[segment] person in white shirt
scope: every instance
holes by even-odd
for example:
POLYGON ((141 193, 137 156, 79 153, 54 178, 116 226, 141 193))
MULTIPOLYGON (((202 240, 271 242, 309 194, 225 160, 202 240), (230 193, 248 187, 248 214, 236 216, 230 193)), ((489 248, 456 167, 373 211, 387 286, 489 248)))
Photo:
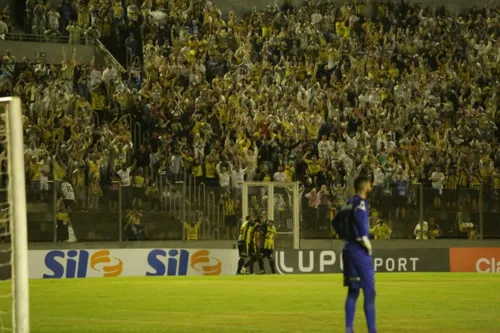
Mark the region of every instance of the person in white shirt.
POLYGON ((257 169, 258 157, 258 149, 255 143, 252 149, 244 150, 245 157, 247 165, 247 177, 249 181, 253 180, 253 178, 255 175, 255 170, 257 169))
POLYGON ((102 75, 100 71, 96 68, 94 68, 91 70, 90 77, 90 84, 91 88, 97 86, 101 84, 102 80, 102 75))
POLYGON ((285 182, 286 180, 286 175, 283 169, 283 166, 281 165, 279 166, 278 167, 278 171, 274 173, 274 177, 273 175, 274 181, 279 182, 285 182))
POLYGON ((325 135, 323 135, 321 140, 318 144, 318 148, 319 158, 325 160, 329 157, 330 147, 330 145, 328 141, 327 140, 327 136, 325 135))
POLYGON ((440 167, 436 167, 435 171, 432 174, 430 179, 432 183, 432 188, 435 190, 434 205, 435 208, 440 209, 441 203, 441 196, 443 192, 443 185, 445 178, 444 174, 441 171, 440 167))
POLYGON ((428 224, 425 220, 424 222, 423 220, 422 225, 419 223, 418 222, 414 230, 414 234, 416 238, 416 240, 428 240, 428 224))
POLYGON ((118 76, 117 71, 111 66, 113 65, 109 65, 103 72, 102 75, 102 81, 103 81, 109 86, 113 85, 116 81, 118 76))
POLYGON ((53 30, 59 30, 59 22, 60 14, 54 9, 56 8, 51 8, 51 9, 48 14, 47 12, 48 24, 49 28, 53 30))
POLYGON ((7 24, 0 18, 0 40, 4 40, 6 35, 7 34, 9 29, 8 28, 7 24))
POLYGON ((230 164, 231 179, 232 185, 234 192, 235 198, 241 200, 241 196, 242 186, 246 172, 246 169, 241 168, 238 164, 234 167, 230 164))
POLYGON ((201 137, 199 133, 197 133, 193 144, 194 154, 194 158, 199 160, 202 161, 205 155, 204 151, 205 147, 205 142, 201 137))
POLYGON ((133 170, 134 170, 135 166, 135 161, 134 164, 131 166, 127 168, 125 164, 122 165, 122 169, 118 170, 116 173, 120 179, 120 185, 122 193, 123 205, 123 209, 128 209, 131 207, 133 196, 132 198, 131 181, 130 175, 133 170))
POLYGON ((73 204, 75 201, 75 196, 73 187, 66 177, 64 177, 60 189, 64 202, 64 204, 67 209, 70 214, 71 212, 71 208, 73 204))
POLYGON ((219 177, 219 183, 222 189, 222 193, 227 193, 229 189, 230 183, 230 174, 226 167, 221 167, 221 163, 217 163, 216 170, 219 177))
POLYGON ((358 145, 357 141, 359 137, 359 133, 357 133, 352 137, 351 137, 346 133, 345 132, 343 136, 346 141, 346 145, 347 151, 355 151, 358 145))

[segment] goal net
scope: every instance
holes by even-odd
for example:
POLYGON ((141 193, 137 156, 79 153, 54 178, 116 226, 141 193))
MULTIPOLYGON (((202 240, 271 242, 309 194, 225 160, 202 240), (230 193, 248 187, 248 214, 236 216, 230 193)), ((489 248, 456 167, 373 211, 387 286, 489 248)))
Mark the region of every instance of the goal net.
POLYGON ((265 219, 273 220, 277 229, 277 233, 275 241, 276 248, 290 248, 299 249, 299 243, 300 207, 299 186, 298 182, 283 183, 277 182, 244 182, 242 192, 242 216, 243 220, 247 216, 259 217, 265 219))
POLYGON ((23 123, 21 104, 19 98, 0 98, 0 231, 0 289, 0 333, 6 332, 29 333, 29 304, 28 281, 27 221, 24 162, 23 123))

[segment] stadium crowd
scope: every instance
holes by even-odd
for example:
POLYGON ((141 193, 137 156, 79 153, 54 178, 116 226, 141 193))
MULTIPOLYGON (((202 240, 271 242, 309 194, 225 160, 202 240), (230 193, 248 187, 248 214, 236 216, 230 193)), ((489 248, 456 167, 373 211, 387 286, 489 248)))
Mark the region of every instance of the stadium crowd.
MULTIPOLYGON (((303 184, 304 228, 329 228, 330 208, 339 206, 351 192, 353 178, 362 171, 373 174, 375 191, 373 202, 381 217, 405 220, 407 208, 417 204, 416 186, 419 182, 432 188, 430 205, 436 209, 449 208, 459 211, 477 209, 480 188, 489 188, 493 208, 500 202, 500 152, 497 109, 499 104, 500 18, 498 4, 451 14, 443 7, 431 9, 407 2, 383 1, 372 8, 361 1, 337 7, 331 3, 273 6, 238 17, 231 11, 226 18, 212 2, 201 0, 181 1, 129 1, 125 7, 116 1, 82 0, 72 4, 65 0, 71 14, 58 16, 59 32, 94 29, 97 37, 115 32, 126 46, 131 66, 124 76, 111 66, 105 69, 77 63, 75 54, 60 66, 35 65, 26 60, 14 72, 12 56, 3 56, 3 77, 11 75, 13 84, 2 84, 2 94, 14 94, 23 97, 26 132, 26 155, 32 200, 46 200, 47 179, 53 179, 57 187, 68 179, 74 190, 76 209, 98 210, 103 185, 114 192, 113 180, 134 191, 125 193, 126 208, 139 207, 143 196, 159 200, 159 183, 178 179, 183 169, 208 186, 216 186, 223 201, 232 200, 237 207, 243 180, 291 182, 296 179, 303 184), (143 131, 152 135, 141 147, 133 147, 130 126, 139 122, 143 131)), ((33 9, 35 23, 40 21, 39 12, 51 23, 50 6, 40 2, 33 9)))

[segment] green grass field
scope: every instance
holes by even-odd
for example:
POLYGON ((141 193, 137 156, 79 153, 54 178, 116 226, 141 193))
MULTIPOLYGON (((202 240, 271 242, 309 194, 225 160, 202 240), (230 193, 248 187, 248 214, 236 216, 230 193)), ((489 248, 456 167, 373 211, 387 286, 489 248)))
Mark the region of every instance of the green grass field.
MULTIPOLYGON (((267 276, 138 278, 121 278, 66 280, 34 280, 30 282, 31 304, 31 327, 33 333, 55 333, 60 332, 83 333, 167 332, 171 333, 192 332, 215 332, 219 333, 248 332, 315 332, 344 333, 343 307, 346 290, 342 288, 341 275, 267 276)), ((379 333, 429 332, 436 333, 500 333, 500 275, 458 274, 413 274, 376 274, 378 321, 379 333)), ((355 326, 357 333, 366 332, 361 297, 355 326)), ((3 298, 0 304, 3 310, 10 307, 7 300, 3 298)), ((8 293, 8 284, 2 284, 0 292, 8 293)))

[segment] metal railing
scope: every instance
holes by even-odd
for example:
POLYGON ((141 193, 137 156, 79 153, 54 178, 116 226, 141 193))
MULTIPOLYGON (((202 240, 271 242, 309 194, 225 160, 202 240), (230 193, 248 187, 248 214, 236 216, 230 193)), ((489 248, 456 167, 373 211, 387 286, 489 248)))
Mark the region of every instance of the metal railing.
POLYGON ((59 44, 86 45, 91 45, 95 47, 96 55, 97 55, 96 59, 101 59, 101 61, 97 61, 97 65, 104 66, 111 64, 121 74, 127 72, 123 67, 102 43, 99 39, 91 37, 85 37, 82 35, 75 40, 74 38, 64 35, 44 35, 20 33, 8 33, 3 40, 7 41, 30 42, 42 43, 59 44))
MULTIPOLYGON (((31 42, 46 43, 69 44, 73 39, 68 36, 64 35, 49 36, 43 35, 34 34, 18 33, 7 33, 4 40, 9 41, 31 42)), ((81 36, 78 40, 81 45, 86 44, 87 39, 95 40, 95 38, 81 36)))
MULTIPOLYGON (((230 238, 220 196, 221 191, 217 184, 191 181, 188 171, 182 170, 179 177, 169 174, 156 176, 155 186, 142 189, 133 187, 121 188, 116 180, 110 184, 100 184, 103 194, 98 199, 98 210, 90 212, 87 205, 93 193, 89 185, 74 186, 76 201, 71 209, 71 221, 78 241, 121 241, 137 239, 186 239, 185 223, 201 221, 199 239, 209 240, 226 239, 230 238), (130 211, 134 209, 141 213, 140 224, 147 230, 147 234, 134 236, 133 222, 128 217, 130 211), (137 207, 132 207, 132 201, 140 197, 141 204, 137 207)), ((454 238, 477 239, 500 238, 500 190, 484 186, 475 189, 465 188, 454 190, 441 190, 419 184, 409 186, 407 196, 400 198, 394 188, 376 188, 370 197, 371 229, 380 218, 393 231, 387 238, 396 239, 413 239, 454 238)), ((28 203, 29 235, 30 241, 61 241, 59 237, 56 205, 59 197, 56 189, 60 183, 50 182, 50 189, 41 195, 39 185, 34 181, 28 183, 27 192, 28 203)), ((334 235, 330 229, 328 217, 323 224, 318 209, 309 207, 304 195, 310 191, 306 190, 301 194, 301 238, 330 238, 334 235)), ((336 201, 332 199, 326 212, 331 216, 338 207, 336 201)), ((237 224, 241 226, 241 219, 237 224)))

